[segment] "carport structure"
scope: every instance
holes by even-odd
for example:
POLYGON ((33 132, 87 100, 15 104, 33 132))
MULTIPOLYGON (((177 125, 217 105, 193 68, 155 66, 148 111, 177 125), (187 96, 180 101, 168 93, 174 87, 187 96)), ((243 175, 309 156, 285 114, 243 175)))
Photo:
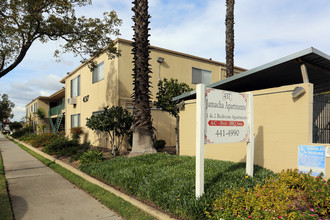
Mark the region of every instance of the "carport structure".
MULTIPOLYGON (((277 172, 283 169, 297 167, 297 150, 299 145, 304 144, 322 143, 322 145, 328 146, 330 142, 330 95, 326 94, 330 91, 330 56, 314 48, 309 48, 271 62, 209 85, 207 87, 237 92, 247 92, 252 91, 254 96, 255 122, 254 130, 255 138, 255 164, 268 168, 277 172), (298 88, 303 90, 302 94, 294 95, 298 88)), ((195 106, 194 101, 188 101, 196 98, 196 92, 193 91, 174 98, 174 100, 180 100, 185 101, 185 108, 181 111, 180 132, 180 151, 182 155, 195 155, 195 142, 191 139, 191 134, 195 132, 194 128, 195 120, 195 106)), ((205 157, 208 158, 233 161, 238 162, 245 162, 245 146, 241 144, 214 144, 205 146, 205 157)), ((326 165, 329 171, 330 168, 330 159, 327 158, 326 165)), ((330 178, 330 171, 326 176, 330 178)))
MULTIPOLYGON (((313 84, 314 91, 313 112, 313 143, 330 143, 330 93, 330 79, 330 56, 312 47, 263 65, 249 70, 228 78, 209 85, 207 87, 237 92, 242 92, 259 90, 279 87, 282 86, 303 83, 309 83, 313 84)), ((177 97, 173 100, 184 100, 195 99, 196 95, 195 90, 177 97)))

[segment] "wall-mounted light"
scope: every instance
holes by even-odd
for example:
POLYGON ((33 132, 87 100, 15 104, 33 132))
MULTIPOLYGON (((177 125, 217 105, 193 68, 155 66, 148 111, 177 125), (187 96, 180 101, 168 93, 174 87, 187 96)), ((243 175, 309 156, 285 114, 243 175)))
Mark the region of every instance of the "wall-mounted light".
POLYGON ((295 88, 292 93, 292 97, 295 98, 297 98, 304 94, 306 91, 303 87, 295 87, 295 88))
POLYGON ((164 61, 164 58, 163 57, 159 57, 158 56, 157 61, 159 64, 159 75, 158 73, 159 77, 159 82, 161 80, 160 71, 161 65, 164 61))
POLYGON ((162 57, 158 57, 157 60, 158 63, 163 63, 164 62, 164 58, 162 57))

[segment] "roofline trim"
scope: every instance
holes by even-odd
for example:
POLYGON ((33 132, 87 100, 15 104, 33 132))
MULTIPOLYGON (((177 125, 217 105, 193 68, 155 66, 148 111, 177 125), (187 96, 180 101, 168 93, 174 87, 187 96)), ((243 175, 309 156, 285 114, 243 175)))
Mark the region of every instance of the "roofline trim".
POLYGON ((50 99, 55 96, 59 94, 64 91, 65 91, 65 88, 63 88, 59 90, 49 96, 48 98, 50 98, 50 99))
POLYGON ((39 99, 40 100, 46 100, 50 98, 46 96, 40 96, 34 99, 25 106, 26 107, 35 101, 39 99))
MULTIPOLYGON (((268 63, 262 65, 251 69, 236 75, 230 77, 225 79, 211 84, 206 86, 213 88, 224 84, 233 81, 266 69, 287 62, 301 57, 313 53, 318 55, 329 60, 330 60, 330 56, 312 47, 311 47, 295 53, 281 58, 268 63)), ((183 94, 174 98, 173 97, 173 101, 177 101, 182 99, 186 99, 193 98, 197 92, 193 91, 193 93, 191 92, 183 94)))
MULTIPOLYGON (((188 57, 193 59, 200 60, 206 62, 215 64, 225 66, 225 63, 208 59, 180 52, 163 48, 150 45, 150 49, 152 50, 156 50, 164 52, 181 56, 188 57)), ((61 83, 65 83, 65 80, 79 70, 85 66, 86 66, 89 61, 94 59, 96 58, 95 56, 88 59, 88 60, 80 65, 75 69, 67 75, 62 79, 60 81, 61 83)), ((121 43, 131 44, 134 42, 132 41, 120 38, 118 38, 112 42, 114 42, 114 44, 121 43)), ((247 70, 247 69, 235 66, 233 67, 235 68, 242 71, 247 70)))

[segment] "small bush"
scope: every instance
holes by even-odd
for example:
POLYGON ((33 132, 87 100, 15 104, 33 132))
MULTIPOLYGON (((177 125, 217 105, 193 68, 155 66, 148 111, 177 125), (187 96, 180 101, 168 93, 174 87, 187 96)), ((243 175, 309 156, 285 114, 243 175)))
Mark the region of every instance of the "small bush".
POLYGON ((79 146, 80 146, 77 140, 68 140, 67 138, 63 137, 64 138, 59 138, 54 140, 51 144, 45 147, 44 147, 43 151, 51 155, 64 156, 71 156, 76 154, 79 150, 79 146))
POLYGON ((29 143, 33 140, 37 138, 38 135, 34 133, 26 133, 21 137, 20 136, 19 140, 24 142, 29 143))
POLYGON ((29 133, 29 129, 27 128, 20 128, 22 129, 15 130, 11 136, 16 139, 20 138, 20 137, 24 136, 24 135, 29 133))
POLYGON ((81 165, 88 164, 96 163, 100 162, 104 160, 103 151, 95 150, 90 150, 86 152, 80 157, 80 163, 81 165))
POLYGON ((166 142, 167 141, 163 140, 159 139, 161 140, 157 140, 154 142, 154 146, 156 150, 159 149, 161 149, 165 147, 166 143, 166 142))
POLYGON ((287 170, 280 173, 278 177, 271 177, 265 180, 264 185, 258 184, 251 189, 226 189, 224 194, 213 202, 211 211, 206 211, 207 217, 211 219, 233 219, 231 218, 246 219, 316 219, 329 218, 330 208, 330 182, 324 181, 320 176, 315 178, 309 174, 299 173, 298 170, 287 170))
POLYGON ((36 135, 31 137, 31 140, 29 141, 32 146, 37 148, 40 147, 46 147, 50 145, 58 139, 62 139, 64 137, 54 133, 41 133, 43 134, 36 135))
POLYGON ((21 129, 23 127, 22 123, 18 122, 13 122, 13 123, 9 125, 10 130, 12 130, 12 131, 21 129))
POLYGON ((75 128, 71 128, 72 139, 73 138, 75 140, 79 140, 80 137, 83 133, 82 127, 73 127, 75 128))

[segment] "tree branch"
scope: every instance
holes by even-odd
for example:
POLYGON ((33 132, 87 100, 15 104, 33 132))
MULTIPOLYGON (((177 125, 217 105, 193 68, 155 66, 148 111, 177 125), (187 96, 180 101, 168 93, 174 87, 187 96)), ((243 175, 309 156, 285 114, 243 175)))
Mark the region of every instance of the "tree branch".
POLYGON ((5 54, 3 54, 2 59, 1 66, 0 67, 0 71, 2 71, 4 67, 5 63, 5 57, 6 59, 5 54))
MULTIPOLYGON (((32 42, 29 43, 22 46, 22 49, 21 49, 19 54, 15 60, 11 65, 4 69, 1 69, 0 74, 0 78, 2 77, 12 70, 17 66, 18 66, 19 63, 21 63, 25 56, 32 43, 32 42)), ((4 60, 3 61, 4 63, 4 60)))

